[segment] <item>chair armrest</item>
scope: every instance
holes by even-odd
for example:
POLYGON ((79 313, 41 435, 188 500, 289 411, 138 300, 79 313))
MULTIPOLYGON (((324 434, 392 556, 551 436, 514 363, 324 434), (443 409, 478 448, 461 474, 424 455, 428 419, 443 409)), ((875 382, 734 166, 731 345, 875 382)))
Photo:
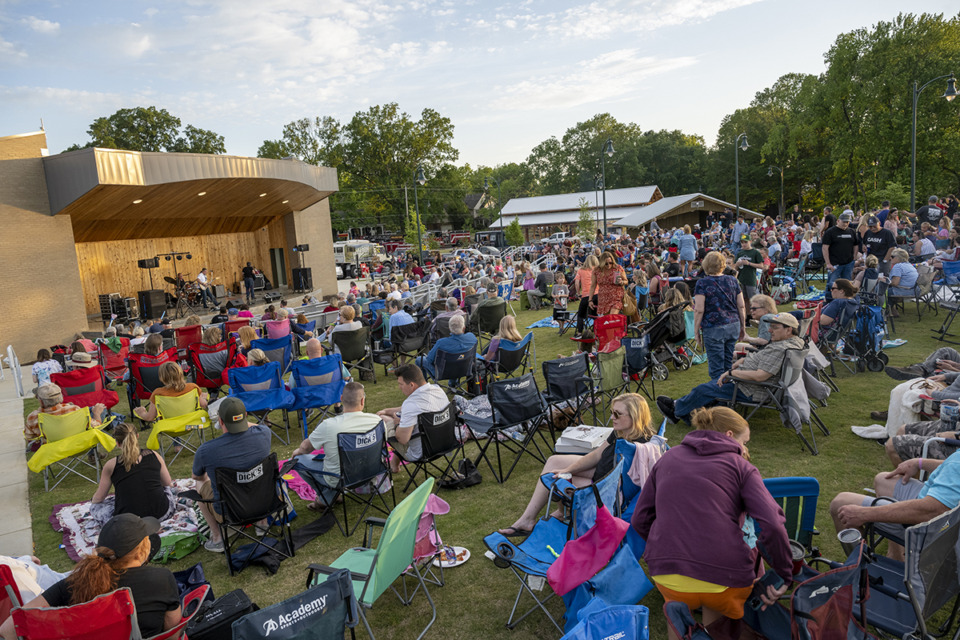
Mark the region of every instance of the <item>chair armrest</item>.
POLYGON ((180 492, 177 494, 179 498, 183 498, 195 501, 197 502, 212 503, 215 501, 211 499, 206 499, 202 497, 197 490, 188 490, 186 491, 180 492))
POLYGON ((368 548, 372 545, 373 536, 372 531, 374 527, 384 528, 386 523, 385 519, 377 517, 369 517, 365 519, 366 528, 365 528, 362 546, 368 548))
MULTIPOLYGON (((314 578, 317 574, 328 575, 340 570, 326 565, 314 564, 310 564, 308 567, 308 575, 306 584, 306 588, 309 588, 314 578)), ((351 580, 365 581, 369 578, 369 574, 364 574, 350 571, 351 580)))

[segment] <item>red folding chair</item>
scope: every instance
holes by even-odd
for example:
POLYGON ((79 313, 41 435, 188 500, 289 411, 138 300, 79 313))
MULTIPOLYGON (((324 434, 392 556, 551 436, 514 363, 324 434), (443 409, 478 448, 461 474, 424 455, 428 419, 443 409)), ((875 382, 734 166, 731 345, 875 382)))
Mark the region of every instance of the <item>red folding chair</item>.
POLYGON ((200 325, 188 325, 190 326, 179 327, 174 329, 175 333, 176 346, 178 351, 185 352, 190 345, 196 343, 201 343, 203 327, 200 325))
POLYGON ((177 362, 177 352, 175 348, 171 348, 155 356, 139 353, 130 353, 128 360, 130 374, 127 386, 129 404, 131 411, 143 401, 148 400, 154 390, 163 386, 159 378, 159 368, 164 362, 177 362))
POLYGON ((145 640, 173 640, 182 636, 187 626, 199 609, 211 588, 211 585, 202 585, 189 593, 182 599, 182 606, 183 616, 180 623, 168 630, 147 639, 145 640))
POLYGON ((0 565, 0 586, 2 586, 2 592, 0 592, 0 620, 6 620, 14 609, 22 606, 22 599, 11 569, 8 565, 0 565))
POLYGON ((620 346, 620 342, 626 335, 627 317, 621 314, 615 314, 596 317, 593 324, 593 329, 596 341, 596 345, 597 351, 610 351, 614 350, 620 346))
POLYGON ((129 355, 130 341, 128 338, 118 338, 121 344, 120 351, 115 353, 112 349, 103 342, 99 343, 99 350, 98 359, 100 364, 103 368, 108 379, 112 381, 122 379, 127 369, 126 361, 129 355))
POLYGON ((223 324, 223 330, 224 334, 223 337, 225 340, 232 334, 238 332, 241 327, 250 325, 250 319, 239 319, 237 320, 232 320, 228 321, 223 324))
POLYGON ((233 340, 227 340, 214 345, 208 345, 201 343, 196 343, 189 346, 187 350, 187 357, 197 385, 210 390, 218 390, 229 383, 227 376, 228 369, 237 366, 239 352, 237 343, 233 340))
POLYGON ((119 399, 117 392, 107 388, 106 374, 103 367, 99 366, 75 369, 70 372, 51 374, 51 382, 59 386, 63 393, 64 402, 69 402, 81 407, 92 407, 100 402, 108 408, 118 405, 119 399))
POLYGON ((140 640, 141 636, 130 588, 122 588, 107 594, 102 595, 89 602, 66 607, 18 608, 13 610, 12 615, 17 637, 26 640, 140 640))

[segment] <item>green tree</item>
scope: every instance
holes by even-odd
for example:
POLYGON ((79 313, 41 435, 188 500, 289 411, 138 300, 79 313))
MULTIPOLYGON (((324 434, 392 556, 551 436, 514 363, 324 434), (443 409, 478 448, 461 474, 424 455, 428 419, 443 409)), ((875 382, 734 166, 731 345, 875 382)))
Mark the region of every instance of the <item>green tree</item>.
POLYGON ((583 240, 593 239, 596 229, 595 219, 588 202, 584 197, 579 200, 579 208, 580 210, 576 234, 583 240))
POLYGON ((524 244, 524 237, 522 229, 517 218, 515 217, 505 230, 505 240, 509 246, 520 246, 524 244))
POLYGON ((423 240, 422 249, 427 251, 430 247, 429 236, 421 216, 420 223, 420 235, 418 240, 417 221, 417 216, 415 208, 411 207, 408 213, 405 228, 404 241, 413 246, 415 252, 418 245, 419 238, 423 240))
MULTIPOLYGON (((109 116, 97 118, 89 127, 88 134, 91 139, 84 147, 98 147, 142 151, 167 151, 201 153, 225 153, 224 138, 214 132, 187 125, 182 136, 180 134, 181 120, 166 110, 151 106, 121 109, 109 116)), ((74 145, 66 150, 72 150, 83 147, 78 145, 74 145)))

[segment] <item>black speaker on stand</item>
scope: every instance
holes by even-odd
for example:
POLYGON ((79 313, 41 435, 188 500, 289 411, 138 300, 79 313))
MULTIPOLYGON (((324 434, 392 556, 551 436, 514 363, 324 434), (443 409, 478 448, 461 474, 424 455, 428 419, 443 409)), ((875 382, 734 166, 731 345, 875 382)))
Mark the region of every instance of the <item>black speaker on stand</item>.
POLYGON ((138 299, 141 317, 145 319, 159 319, 167 308, 165 291, 153 289, 138 292, 138 299))
POLYGON ((308 292, 313 290, 312 275, 312 268, 294 268, 292 271, 292 276, 295 292, 308 292))

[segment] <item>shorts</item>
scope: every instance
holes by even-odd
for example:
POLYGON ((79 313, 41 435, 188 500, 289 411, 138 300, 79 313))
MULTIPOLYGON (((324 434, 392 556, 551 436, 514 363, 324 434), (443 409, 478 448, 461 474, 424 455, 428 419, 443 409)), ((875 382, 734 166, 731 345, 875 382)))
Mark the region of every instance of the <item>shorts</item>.
MULTIPOLYGON (((911 477, 906 484, 900 481, 897 482, 894 488, 894 493, 893 497, 895 501, 900 502, 916 499, 926 484, 911 477)), ((872 506, 877 497, 867 496, 862 501, 862 506, 872 506)), ((888 503, 890 501, 886 501, 880 504, 888 503)))
MULTIPOLYGON (((892 445, 901 460, 906 460, 923 457, 923 446, 928 439, 936 436, 942 430, 942 424, 940 420, 926 421, 905 424, 905 435, 893 436, 892 445)), ((949 455, 957 451, 956 447, 948 445, 942 442, 932 442, 925 457, 944 461, 949 455)))
POLYGON ((753 590, 753 586, 738 588, 730 587, 718 593, 678 592, 657 584, 658 589, 666 602, 675 601, 686 603, 692 612, 703 606, 728 618, 736 620, 743 618, 745 601, 750 597, 753 590))
POLYGON ((385 434, 387 441, 397 454, 405 461, 411 461, 407 454, 410 446, 410 441, 405 444, 399 442, 396 438, 396 432, 397 424, 392 419, 384 418, 385 434))
MULTIPOLYGON (((197 489, 201 496, 206 500, 213 500, 214 498, 212 487, 210 481, 208 480, 202 483, 197 489)), ((223 516, 214 508, 213 504, 210 504, 210 509, 214 516, 215 520, 219 523, 223 523, 223 516)))

